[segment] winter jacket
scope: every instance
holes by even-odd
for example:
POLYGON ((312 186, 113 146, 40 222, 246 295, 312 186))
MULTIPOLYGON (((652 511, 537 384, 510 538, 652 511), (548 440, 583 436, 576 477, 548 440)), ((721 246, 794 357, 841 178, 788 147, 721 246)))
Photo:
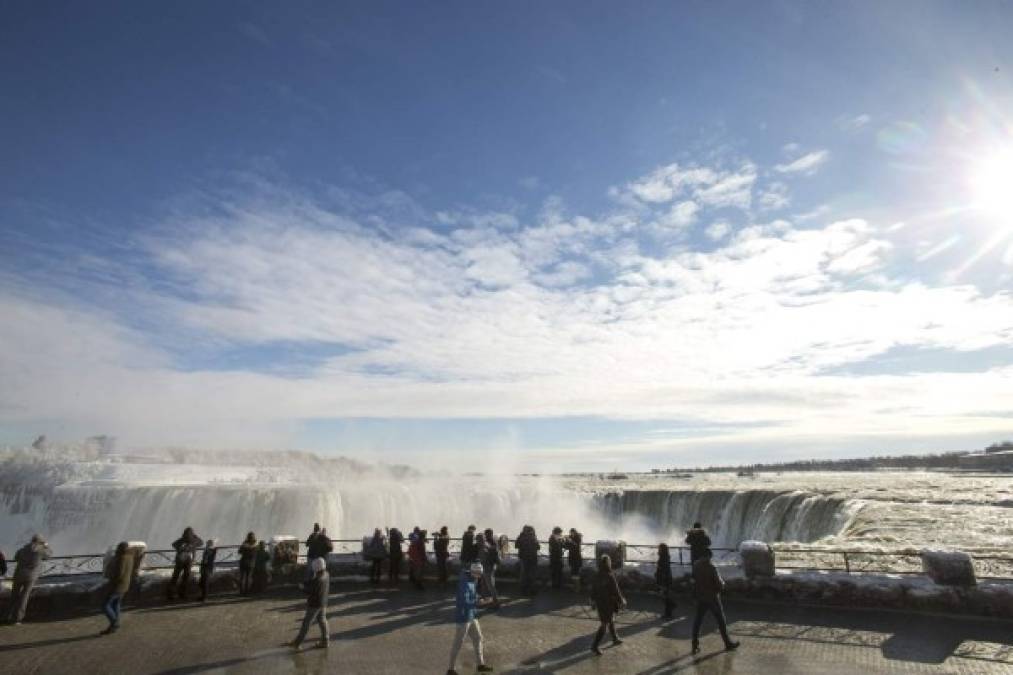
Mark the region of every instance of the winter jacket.
POLYGON ((548 547, 551 562, 561 564, 564 551, 564 541, 562 536, 558 534, 552 534, 548 541, 548 547))
POLYGON ((0 552, 0 577, 6 576, 8 569, 7 562, 2 552, 0 552))
POLYGON ((670 588, 673 582, 673 578, 671 570, 671 561, 669 557, 664 558, 659 558, 657 565, 655 576, 655 580, 658 586, 662 588, 670 588))
POLYGON ((201 558, 200 568, 201 574, 206 576, 211 574, 213 572, 217 553, 217 548, 205 548, 201 558))
POLYGON ((474 562, 477 558, 477 548, 475 542, 475 533, 469 529, 462 536, 462 542, 460 556, 460 560, 463 562, 474 562))
POLYGON ((310 537, 307 541, 307 558, 310 560, 320 557, 326 557, 329 553, 333 551, 333 544, 329 537, 322 533, 318 533, 310 537))
POLYGON ((387 546, 387 537, 382 535, 374 535, 370 540, 366 548, 366 557, 370 560, 381 560, 387 557, 388 553, 387 546))
POLYGON ((718 597, 724 587, 724 583, 719 574, 717 569, 713 564, 710 557, 705 557, 698 560, 693 564, 692 573, 696 597, 701 600, 712 600, 718 597))
POLYGON ((437 533, 434 537, 433 545, 435 554, 438 559, 446 559, 449 555, 449 547, 450 539, 449 534, 445 535, 437 533))
POLYGON ((172 547, 176 550, 176 564, 188 564, 192 563, 197 551, 204 543, 202 539, 195 534, 185 537, 181 537, 172 543, 172 547))
POLYGON ((691 547, 691 561, 695 562, 700 557, 704 551, 710 547, 711 541, 705 530, 701 528, 695 528, 688 531, 684 542, 691 547))
POLYGON ((240 559, 239 564, 242 569, 250 569, 253 567, 257 550, 257 543, 243 542, 239 547, 239 553, 240 559))
POLYGON ((423 565, 426 560, 425 543, 421 536, 413 535, 408 551, 409 561, 414 565, 423 565))
POLYGON ((399 558, 403 556, 402 545, 404 537, 398 528, 391 528, 389 532, 389 554, 391 558, 399 558))
POLYGON ((591 596, 598 610, 600 615, 611 615, 616 613, 623 602, 624 598, 619 588, 614 572, 606 572, 598 571, 593 579, 591 591, 591 596))
POLYGON ((568 552, 568 561, 571 568, 579 568, 583 562, 582 553, 582 535, 579 533, 569 535, 566 541, 568 552))
POLYGON ((33 543, 30 542, 17 551, 15 555, 15 561, 17 564, 14 577, 22 579, 35 578, 41 573, 42 563, 52 555, 51 549, 44 543, 39 542, 33 543))
POLYGON ((480 561, 488 574, 494 567, 499 565, 501 561, 500 553, 498 547, 495 543, 491 543, 487 541, 484 550, 483 559, 480 561))
POLYGON ((308 593, 307 602, 307 606, 313 608, 319 608, 326 609, 329 597, 329 589, 330 579, 328 574, 325 570, 323 573, 309 580, 304 583, 304 590, 308 593))
POLYGON ((106 576, 109 581, 109 590, 111 594, 125 595, 129 590, 132 579, 135 556, 131 550, 126 553, 121 555, 116 555, 110 562, 106 570, 106 576))
POLYGON ((515 546, 521 558, 535 558, 541 547, 534 530, 528 530, 520 532, 515 542, 515 546))
POLYGON ((458 582, 455 612, 455 622, 459 624, 464 624, 475 619, 476 615, 478 598, 476 581, 468 574, 460 574, 458 582))

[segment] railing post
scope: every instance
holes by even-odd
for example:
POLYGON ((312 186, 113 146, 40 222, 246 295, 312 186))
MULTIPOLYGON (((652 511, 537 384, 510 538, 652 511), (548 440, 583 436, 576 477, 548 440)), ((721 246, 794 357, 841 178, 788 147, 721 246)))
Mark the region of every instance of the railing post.
POLYGON ((845 552, 843 554, 845 564, 846 572, 846 573, 850 575, 850 566, 848 554, 849 553, 845 552))
POLYGON ((678 547, 679 557, 679 565, 682 566, 684 565, 683 558, 683 549, 682 547, 678 547))

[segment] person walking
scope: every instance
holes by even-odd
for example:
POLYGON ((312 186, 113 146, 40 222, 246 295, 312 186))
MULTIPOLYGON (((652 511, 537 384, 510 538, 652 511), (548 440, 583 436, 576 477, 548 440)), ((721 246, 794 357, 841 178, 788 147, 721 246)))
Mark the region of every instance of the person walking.
POLYGON ((410 537, 410 543, 408 552, 410 580, 417 590, 424 590, 423 581, 423 576, 426 559, 425 545, 427 541, 427 532, 416 526, 410 537))
POLYGON ((474 563, 466 570, 462 570, 458 578, 455 611, 456 631, 450 654, 450 659, 447 675, 457 675, 456 662, 466 636, 470 634, 474 646, 477 672, 492 672, 493 668, 485 664, 483 653, 483 638, 477 616, 478 608, 491 603, 491 599, 478 599, 477 585, 483 574, 482 564, 474 563))
POLYGON ((710 552, 711 540, 708 535, 699 522, 693 523, 693 528, 687 531, 687 535, 685 539, 685 543, 690 546, 690 561, 692 566, 705 552, 710 552))
POLYGON ((623 642, 617 635, 614 623, 615 616, 622 607, 626 605, 626 600, 622 594, 612 568, 611 559, 608 555, 604 555, 599 559, 597 572, 592 583, 591 596, 595 604, 600 624, 593 641, 591 651, 597 655, 603 654, 599 646, 607 628, 613 641, 613 645, 618 646, 623 642))
POLYGON ((370 573, 370 581, 373 585, 377 585, 381 582, 382 566, 382 560, 388 556, 386 536, 382 532, 380 528, 375 528, 372 538, 368 543, 366 553, 368 558, 371 562, 370 573))
POLYGON ((574 583, 574 589, 579 592, 580 586, 580 574, 583 563, 582 550, 582 534, 575 529, 577 528, 571 528, 566 543, 568 558, 568 563, 570 570, 570 575, 574 583))
POLYGON ((676 605, 673 596, 673 580, 671 568, 671 561, 669 547, 664 543, 660 543, 658 549, 658 558, 655 579, 664 602, 664 612, 663 617, 670 620, 673 616, 672 612, 676 605))
POLYGON ((525 525, 515 541, 515 545, 521 565, 521 574, 520 585, 522 593, 531 595, 535 593, 535 585, 537 570, 537 557, 540 546, 534 528, 529 525, 525 525))
POLYGON ((176 551, 174 567, 170 583, 167 589, 167 596, 169 600, 173 600, 178 592, 179 599, 186 600, 192 567, 197 551, 204 543, 202 539, 196 535, 192 527, 186 527, 181 537, 172 543, 172 547, 176 551))
POLYGON ((316 557, 310 565, 313 575, 310 580, 304 582, 304 589, 307 594, 307 606, 299 632, 296 638, 288 645, 297 651, 306 637, 311 624, 315 621, 321 630, 321 639, 317 646, 327 648, 329 644, 329 629, 326 616, 330 587, 330 579, 326 567, 326 563, 324 557, 316 557))
POLYGON ((271 554, 268 549, 265 541, 259 540, 255 553, 251 589, 251 593, 260 593, 267 589, 270 579, 269 564, 271 560, 271 554))
POLYGON ((564 541, 562 528, 557 526, 553 528, 548 543, 551 584, 553 589, 558 589, 562 587, 563 569, 564 541))
POLYGON ((105 575, 109 582, 106 598, 103 603, 102 610, 109 622, 108 627, 99 634, 108 635, 116 632, 119 628, 122 606, 122 600, 129 590, 133 578, 135 557, 129 550, 129 542, 123 541, 117 545, 115 553, 106 568, 105 575))
POLYGON ((500 604, 496 587, 496 572, 501 562, 501 556, 498 543, 491 528, 487 528, 482 534, 484 545, 482 558, 480 561, 483 567, 483 581, 485 586, 492 601, 490 609, 498 609, 500 604))
POLYGON ((727 631, 726 619, 720 597, 724 583, 712 561, 712 553, 708 548, 700 552, 700 558, 693 564, 692 575, 697 605, 692 631, 692 654, 700 653, 699 634, 702 621, 705 613, 710 612, 715 618, 726 649, 733 650, 739 647, 739 643, 731 640, 727 631))
POLYGON ((239 591, 241 595, 248 594, 252 587, 252 578, 255 562, 257 547, 257 540, 254 532, 250 531, 247 535, 245 539, 239 547, 239 591))
POLYGON ((199 576, 200 601, 205 603, 208 593, 209 585, 214 572, 217 550, 214 539, 208 539, 205 546, 202 556, 199 569, 200 577, 199 576))
POLYGON ((450 538, 447 526, 442 526, 434 537, 433 545, 437 563, 439 582, 445 585, 448 579, 447 564, 449 556, 449 548, 450 538))
POLYGON ((400 567, 403 556, 402 544, 405 538, 397 527, 390 528, 388 536, 389 544, 389 581, 391 585, 397 585, 399 581, 400 567))
POLYGON ((23 621, 31 593, 42 571, 42 563, 51 557, 52 551, 40 534, 34 534, 30 541, 15 553, 14 559, 16 566, 13 578, 9 616, 10 622, 17 625, 23 621))

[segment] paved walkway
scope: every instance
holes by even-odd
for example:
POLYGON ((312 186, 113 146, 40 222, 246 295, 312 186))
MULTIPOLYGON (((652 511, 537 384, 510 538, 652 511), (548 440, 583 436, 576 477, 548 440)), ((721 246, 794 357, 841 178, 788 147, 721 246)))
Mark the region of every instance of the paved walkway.
MULTIPOLYGON (((482 618, 487 660, 500 673, 633 673, 640 675, 671 673, 922 673, 1013 673, 1013 623, 980 619, 738 602, 728 603, 730 631, 743 644, 738 652, 726 653, 710 622, 698 657, 688 654, 691 624, 688 603, 681 603, 674 621, 660 621, 657 602, 651 597, 632 598, 632 607, 620 616, 619 633, 626 643, 595 658, 588 649, 596 623, 588 607, 575 603, 573 594, 545 592, 535 600, 519 599, 482 618)), ((113 636, 95 637, 106 621, 97 614, 38 618, 19 626, 0 626, 0 669, 5 673, 232 673, 445 673, 452 634, 450 591, 393 591, 335 582, 329 612, 332 641, 329 650, 307 649, 296 654, 281 645, 294 636, 305 604, 295 589, 281 589, 256 601, 220 595, 204 605, 188 603, 127 609, 121 631, 113 636)), ((473 651, 467 642, 457 669, 463 674, 474 672, 473 651)))

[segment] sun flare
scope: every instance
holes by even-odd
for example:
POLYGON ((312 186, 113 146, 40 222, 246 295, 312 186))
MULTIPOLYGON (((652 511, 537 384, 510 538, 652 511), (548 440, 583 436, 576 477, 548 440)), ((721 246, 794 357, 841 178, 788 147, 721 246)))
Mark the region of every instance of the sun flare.
POLYGON ((977 164, 971 176, 973 206, 992 219, 1001 220, 1003 225, 1013 227, 1013 146, 993 153, 977 164))

